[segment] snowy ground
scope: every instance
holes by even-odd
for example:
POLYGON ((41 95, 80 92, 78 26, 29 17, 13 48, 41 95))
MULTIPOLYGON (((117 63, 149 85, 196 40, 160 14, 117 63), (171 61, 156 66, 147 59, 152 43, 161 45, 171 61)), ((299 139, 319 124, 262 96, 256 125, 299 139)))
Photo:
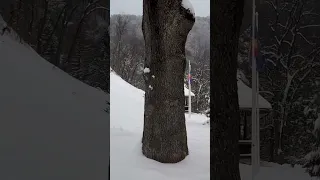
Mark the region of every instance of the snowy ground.
MULTIPOLYGON (((311 178, 306 172, 305 174, 305 170, 298 166, 294 168, 290 167, 290 165, 284 164, 286 165, 281 165, 273 164, 273 166, 263 167, 260 168, 260 171, 256 178, 256 180, 306 180, 315 180, 315 178, 311 178)), ((242 180, 251 180, 251 166, 240 164, 240 169, 242 180)))
MULTIPOLYGON (((106 141, 109 135, 109 114, 104 111, 109 96, 100 90, 91 87, 71 77, 44 60, 28 46, 18 43, 13 35, 0 36, 0 118, 1 122, 0 129, 0 180, 21 180, 25 179, 44 180, 104 180, 108 177, 109 151, 109 145, 106 141)), ((0 28, 4 24, 0 15, 0 28)))
MULTIPOLYGON (((113 71, 110 76, 111 86, 111 120, 110 124, 111 128, 110 138, 111 142, 111 179, 116 180, 138 179, 169 180, 210 180, 210 130, 208 125, 202 125, 207 119, 204 115, 192 114, 191 118, 186 115, 188 138, 188 142, 190 154, 186 159, 179 163, 175 164, 162 164, 144 157, 141 152, 141 141, 143 125, 143 118, 144 92, 133 87, 118 76, 113 71)), ((309 175, 300 167, 292 168, 287 165, 280 166, 272 163, 269 167, 261 167, 260 172, 257 177, 257 180, 282 180, 286 179, 295 180, 310 180, 309 175)), ((241 164, 240 168, 242 180, 251 180, 251 166, 241 164)))
POLYGON ((144 92, 132 86, 113 73, 110 74, 111 87, 111 108, 110 106, 111 114, 111 131, 110 136, 111 144, 111 179, 118 180, 134 179, 173 180, 206 180, 210 179, 209 167, 210 159, 208 155, 210 154, 210 141, 209 137, 210 131, 209 126, 201 125, 206 119, 205 115, 192 114, 190 120, 187 115, 187 121, 188 139, 190 154, 185 160, 177 164, 162 164, 146 158, 141 154, 141 142, 143 123, 143 116, 144 92))

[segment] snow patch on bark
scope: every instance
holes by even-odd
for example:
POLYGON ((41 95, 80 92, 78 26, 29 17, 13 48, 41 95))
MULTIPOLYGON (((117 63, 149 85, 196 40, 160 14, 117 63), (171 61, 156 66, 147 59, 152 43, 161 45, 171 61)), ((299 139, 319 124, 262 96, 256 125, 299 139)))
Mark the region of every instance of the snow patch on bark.
POLYGON ((182 0, 182 7, 186 9, 187 10, 189 10, 190 14, 194 15, 192 16, 195 17, 195 12, 193 7, 190 1, 188 0, 182 0))
POLYGON ((150 69, 148 68, 144 68, 144 73, 150 73, 150 69))

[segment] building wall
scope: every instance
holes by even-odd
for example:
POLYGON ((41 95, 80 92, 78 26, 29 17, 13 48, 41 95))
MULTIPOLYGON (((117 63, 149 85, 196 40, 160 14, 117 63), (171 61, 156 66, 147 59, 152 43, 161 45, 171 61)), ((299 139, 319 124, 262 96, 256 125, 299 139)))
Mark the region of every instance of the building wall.
MULTIPOLYGON (((269 114, 262 114, 261 112, 260 118, 261 116, 260 123, 260 156, 261 160, 265 161, 269 161, 272 155, 272 150, 273 150, 272 146, 273 142, 272 140, 273 134, 273 129, 268 128, 272 122, 272 116, 269 114)), ((240 117, 241 115, 240 125, 245 125, 245 134, 246 136, 241 139, 247 140, 251 140, 252 131, 251 128, 252 123, 251 116, 251 111, 247 109, 248 110, 240 110, 240 117)), ((241 133, 241 129, 240 128, 240 132, 241 133)), ((240 133, 240 137, 241 137, 241 135, 240 133)))

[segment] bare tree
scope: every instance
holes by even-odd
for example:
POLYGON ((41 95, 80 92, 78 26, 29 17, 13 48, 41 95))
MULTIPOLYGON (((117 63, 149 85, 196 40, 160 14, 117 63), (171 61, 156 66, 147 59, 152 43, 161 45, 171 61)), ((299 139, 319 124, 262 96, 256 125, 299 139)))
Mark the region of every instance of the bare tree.
POLYGON ((113 33, 114 31, 113 40, 114 44, 112 44, 112 48, 111 61, 113 69, 118 73, 121 73, 125 67, 125 62, 124 58, 123 53, 126 52, 124 49, 126 45, 123 41, 124 41, 124 36, 126 35, 128 28, 129 20, 127 15, 123 15, 119 14, 114 16, 115 20, 113 26, 113 33))
POLYGON ((215 88, 210 88, 211 96, 210 100, 211 146, 211 170, 213 179, 220 180, 228 179, 229 180, 240 180, 239 163, 239 150, 238 146, 239 134, 240 127, 239 129, 240 118, 238 97, 237 88, 237 68, 238 46, 240 30, 243 14, 244 0, 215 0, 212 5, 213 9, 213 29, 211 43, 213 54, 210 65, 211 73, 210 86, 215 88))
POLYGON ((191 72, 192 76, 192 88, 195 94, 195 99, 193 103, 193 105, 195 112, 202 112, 208 109, 209 104, 208 101, 210 97, 209 93, 210 87, 210 48, 209 43, 206 43, 202 38, 202 36, 198 35, 198 37, 193 39, 192 41, 193 43, 192 50, 190 50, 193 57, 193 64, 191 72))
POLYGON ((182 0, 161 0, 155 1, 143 0, 143 18, 142 29, 144 34, 146 55, 145 62, 145 70, 151 70, 146 72, 145 77, 146 84, 145 97, 145 103, 144 126, 142 142, 142 152, 147 157, 163 163, 176 163, 183 160, 188 154, 187 137, 184 110, 184 75, 186 64, 185 51, 185 47, 187 36, 194 24, 195 18, 189 9, 182 8, 182 0))
POLYGON ((75 62, 71 61, 72 56, 76 48, 77 40, 79 40, 79 35, 81 34, 83 26, 86 21, 90 16, 93 12, 101 10, 108 11, 109 9, 103 6, 99 5, 100 0, 94 0, 96 1, 88 2, 87 3, 84 9, 84 10, 81 14, 81 16, 71 43, 69 51, 68 50, 66 61, 64 65, 63 66, 64 69, 69 69, 68 71, 74 68, 74 66, 75 66, 79 67, 81 62, 80 59, 81 58, 77 58, 75 62))
POLYGON ((61 67, 61 59, 63 47, 64 38, 66 34, 67 28, 68 30, 68 25, 71 21, 74 14, 78 7, 78 5, 76 5, 70 9, 69 10, 67 5, 61 15, 63 16, 61 21, 60 24, 60 30, 58 34, 58 42, 57 47, 54 58, 53 57, 52 63, 58 67, 61 67))
MULTIPOLYGON (((275 120, 273 125, 274 129, 275 141, 274 153, 278 155, 282 154, 283 148, 283 135, 284 129, 289 119, 289 115, 295 111, 293 108, 298 99, 306 96, 301 94, 301 89, 314 78, 313 76, 317 71, 320 66, 319 58, 320 50, 320 45, 318 41, 319 34, 315 33, 319 30, 320 25, 313 21, 316 17, 319 18, 319 14, 315 13, 310 8, 310 1, 294 0, 288 2, 274 1, 270 0, 265 2, 273 12, 272 17, 268 17, 269 22, 266 26, 270 29, 268 33, 272 35, 267 41, 265 40, 262 52, 270 65, 262 75, 265 80, 263 85, 265 90, 268 90, 273 96, 273 101, 275 120)), ((306 86, 311 87, 310 84, 306 86)))

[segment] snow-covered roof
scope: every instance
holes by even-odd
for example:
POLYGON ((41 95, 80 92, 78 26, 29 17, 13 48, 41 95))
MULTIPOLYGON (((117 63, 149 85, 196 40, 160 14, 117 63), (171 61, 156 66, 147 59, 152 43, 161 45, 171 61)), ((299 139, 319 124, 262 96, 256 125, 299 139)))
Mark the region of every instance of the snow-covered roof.
MULTIPOLYGON (((185 96, 189 96, 189 90, 186 86, 185 84, 184 88, 184 92, 185 96)), ((195 95, 191 90, 191 96, 195 96, 195 95)))
MULTIPOLYGON (((246 85, 240 80, 238 80, 237 86, 238 84, 238 89, 239 107, 242 108, 251 108, 252 106, 252 89, 246 85)), ((260 95, 259 96, 259 108, 267 109, 271 109, 272 107, 270 103, 260 95)))

